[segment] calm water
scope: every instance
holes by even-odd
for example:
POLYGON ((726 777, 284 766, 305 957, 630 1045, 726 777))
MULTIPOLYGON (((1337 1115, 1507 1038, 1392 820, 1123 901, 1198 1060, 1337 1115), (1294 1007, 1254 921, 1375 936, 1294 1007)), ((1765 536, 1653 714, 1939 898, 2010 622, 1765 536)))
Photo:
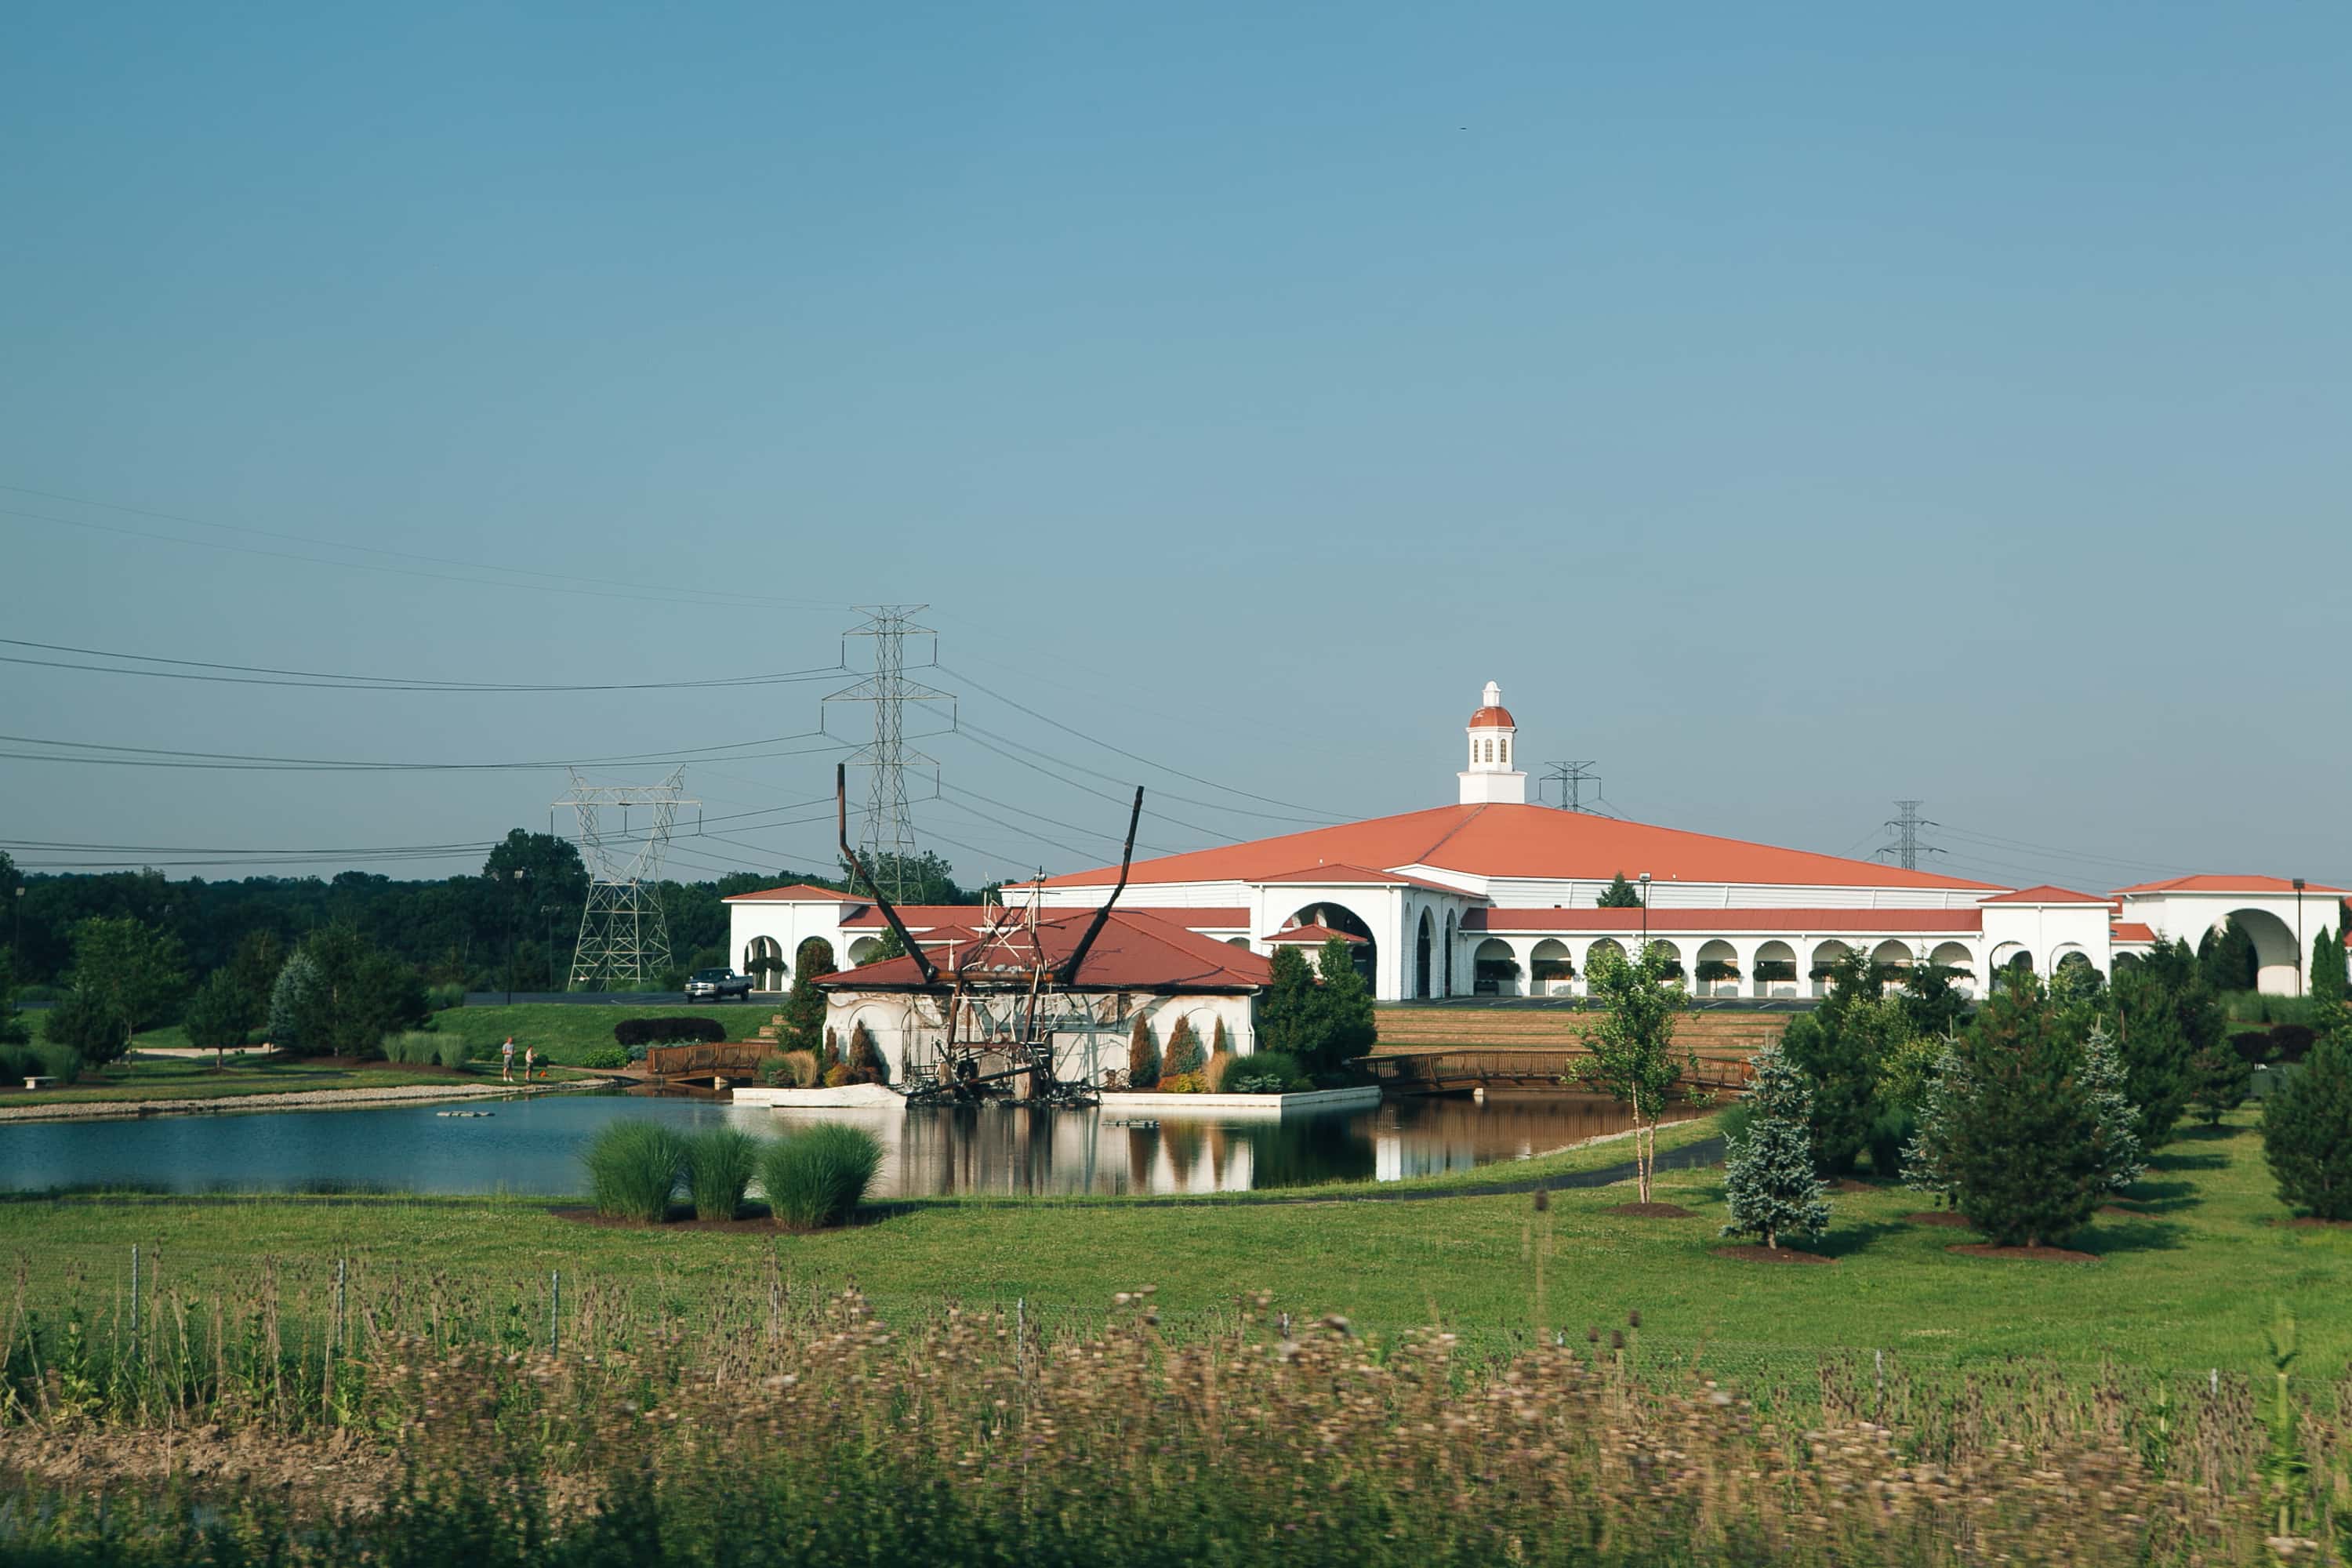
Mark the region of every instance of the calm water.
POLYGON ((435 1194, 569 1194, 583 1188, 577 1152, 600 1127, 623 1117, 661 1121, 685 1131, 728 1124, 764 1136, 814 1120, 848 1121, 875 1131, 888 1152, 876 1196, 952 1194, 1172 1193, 1277 1187, 1347 1179, 1392 1180, 1521 1159, 1624 1127, 1613 1102, 1570 1095, 1489 1100, 1394 1099, 1375 1109, 1276 1121, 1163 1120, 1157 1129, 1112 1126, 1118 1113, 1002 1108, 777 1112, 713 1099, 606 1094, 348 1110, 236 1113, 138 1121, 21 1125, 0 1130, 0 1186, 26 1189, 100 1183, 154 1184, 186 1191, 291 1188, 312 1183, 362 1184, 435 1194), (436 1116, 446 1109, 489 1110, 485 1119, 436 1116))

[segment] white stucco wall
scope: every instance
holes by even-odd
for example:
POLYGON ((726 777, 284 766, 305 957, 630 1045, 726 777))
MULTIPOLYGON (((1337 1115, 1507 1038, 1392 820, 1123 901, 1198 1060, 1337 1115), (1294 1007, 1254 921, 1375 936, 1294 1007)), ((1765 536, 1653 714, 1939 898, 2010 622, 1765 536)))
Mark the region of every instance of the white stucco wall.
MULTIPOLYGON (((1255 1042, 1253 997, 1246 994, 1156 995, 1134 992, 1125 1021, 1100 1027, 1096 1034, 1096 1070, 1127 1070, 1133 1017, 1139 1013, 1149 1020, 1163 1050, 1180 1020, 1189 1020, 1201 1040, 1204 1054, 1213 1047, 1218 1022, 1225 1024, 1228 1048, 1237 1057, 1254 1054, 1255 1042)), ((898 993, 835 989, 828 992, 827 1025, 845 1049, 856 1027, 865 1025, 889 1066, 892 1083, 903 1083, 910 1046, 940 1037, 941 1013, 938 1002, 898 993)), ((1057 1045, 1076 1046, 1083 1036, 1082 1030, 1057 1035, 1057 1045)))

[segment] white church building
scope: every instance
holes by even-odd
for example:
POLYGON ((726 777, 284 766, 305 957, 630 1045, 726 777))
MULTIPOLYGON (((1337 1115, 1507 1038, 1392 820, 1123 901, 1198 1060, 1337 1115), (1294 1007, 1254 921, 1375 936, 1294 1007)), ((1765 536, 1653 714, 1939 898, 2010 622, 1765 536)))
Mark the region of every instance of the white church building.
MULTIPOLYGON (((1453 805, 1136 862, 1120 905, 1265 955, 1282 943, 1337 933, 1353 940, 1379 999, 1581 994, 1594 949, 1663 942, 1695 995, 1764 999, 1822 995, 1829 966, 1855 950, 1890 965, 1944 964, 1972 992, 1996 969, 2021 965, 2046 977, 2061 963, 2086 962, 2103 973, 2162 939, 2190 942, 2234 915, 2253 937, 2263 992, 2298 993, 2313 932, 2343 924, 2345 890, 2262 876, 2192 876, 2095 894, 2047 886, 2011 888, 1529 804, 1527 773, 1516 765, 1517 725, 1491 681, 1466 727, 1466 756, 1453 805), (1643 889, 1643 908, 1601 909, 1597 901, 1619 873, 1643 889)), ((782 988, 800 942, 824 940, 837 963, 854 966, 870 954, 885 922, 869 902, 826 889, 792 886, 730 898, 733 946, 761 989, 782 988)), ((1046 910, 1097 906, 1112 893, 1116 866, 1006 888, 1008 901, 1037 900, 1046 910)), ((900 911, 919 942, 965 939, 983 917, 976 907, 918 908, 900 911)))

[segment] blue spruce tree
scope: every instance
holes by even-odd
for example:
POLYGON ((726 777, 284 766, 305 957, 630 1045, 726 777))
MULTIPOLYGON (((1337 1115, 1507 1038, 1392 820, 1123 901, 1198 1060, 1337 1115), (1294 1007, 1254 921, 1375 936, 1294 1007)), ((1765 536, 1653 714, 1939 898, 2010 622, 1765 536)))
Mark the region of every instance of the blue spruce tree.
POLYGON ((1745 1097, 1752 1113, 1746 1132, 1729 1142, 1726 1163, 1726 1188, 1731 1221, 1721 1228, 1723 1236, 1759 1235, 1768 1248, 1777 1249, 1781 1234, 1797 1229, 1817 1237, 1826 1226, 1831 1210, 1814 1164, 1810 1124, 1811 1095, 1803 1075, 1774 1047, 1755 1057, 1756 1079, 1745 1097))

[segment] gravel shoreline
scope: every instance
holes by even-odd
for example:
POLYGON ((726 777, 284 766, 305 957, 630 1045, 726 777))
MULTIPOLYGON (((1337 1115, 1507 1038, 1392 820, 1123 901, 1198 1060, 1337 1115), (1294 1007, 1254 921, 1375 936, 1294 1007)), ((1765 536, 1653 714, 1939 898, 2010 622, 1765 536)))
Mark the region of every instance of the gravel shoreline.
POLYGON ((164 1099, 51 1103, 0 1108, 0 1122, 94 1119, 138 1119, 168 1115, 217 1114, 242 1110, 268 1110, 538 1095, 603 1087, 600 1082, 560 1084, 425 1085, 273 1092, 188 1099, 164 1099))

